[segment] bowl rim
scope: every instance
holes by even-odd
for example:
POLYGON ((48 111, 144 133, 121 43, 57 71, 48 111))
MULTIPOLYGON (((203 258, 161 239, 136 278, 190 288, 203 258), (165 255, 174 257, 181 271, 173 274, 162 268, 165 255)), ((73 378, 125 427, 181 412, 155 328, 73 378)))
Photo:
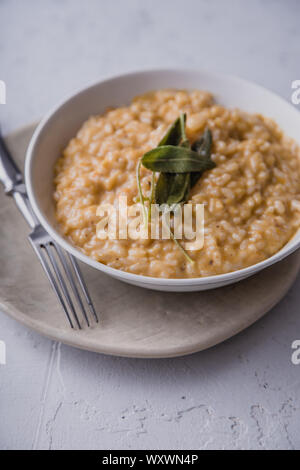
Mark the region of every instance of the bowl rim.
POLYGON ((290 103, 274 92, 256 83, 240 77, 229 74, 220 73, 204 69, 176 67, 172 68, 143 69, 119 74, 114 74, 82 88, 61 100, 46 113, 39 123, 34 132, 29 143, 26 153, 24 175, 25 173, 25 182, 29 200, 37 217, 44 228, 60 246, 75 257, 92 267, 116 278, 135 284, 143 284, 179 287, 196 286, 216 284, 224 285, 233 281, 237 282, 270 266, 280 261, 297 250, 300 246, 300 240, 292 242, 298 232, 277 252, 267 259, 253 265, 227 273, 202 277, 184 278, 163 278, 131 273, 110 267, 87 256, 69 242, 48 222, 41 209, 37 200, 32 179, 32 174, 35 152, 42 131, 46 128, 49 121, 54 118, 56 113, 60 111, 64 106, 92 89, 111 81, 147 74, 176 73, 205 74, 218 79, 230 80, 234 82, 255 88, 282 102, 285 106, 289 105, 291 112, 292 110, 299 116, 299 111, 294 108, 290 103))

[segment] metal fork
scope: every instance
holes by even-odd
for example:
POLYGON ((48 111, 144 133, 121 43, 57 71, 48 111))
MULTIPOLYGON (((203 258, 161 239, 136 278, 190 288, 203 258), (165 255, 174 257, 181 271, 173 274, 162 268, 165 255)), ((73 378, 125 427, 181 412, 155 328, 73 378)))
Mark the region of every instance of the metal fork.
POLYGON ((73 299, 74 299, 88 327, 90 327, 91 323, 84 302, 84 300, 92 317, 98 324, 98 318, 86 285, 77 262, 73 256, 61 249, 59 245, 55 242, 41 225, 34 213, 28 198, 22 175, 7 148, 0 133, 0 180, 4 186, 6 194, 13 197, 19 209, 32 229, 28 237, 31 244, 43 267, 54 291, 65 313, 69 323, 72 328, 82 329, 78 314, 73 299))

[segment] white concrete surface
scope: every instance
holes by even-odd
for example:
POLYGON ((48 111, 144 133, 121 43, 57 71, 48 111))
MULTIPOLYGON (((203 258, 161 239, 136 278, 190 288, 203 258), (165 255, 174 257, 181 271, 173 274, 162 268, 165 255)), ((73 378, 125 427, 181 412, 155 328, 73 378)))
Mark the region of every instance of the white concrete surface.
MULTIPOLYGON (((300 366, 291 363, 291 343, 300 337, 300 276, 285 299, 262 320, 236 337, 210 350, 185 358, 149 361, 106 357, 70 348, 50 341, 32 332, 0 313, 0 339, 7 343, 7 365, 0 365, 0 449, 192 449, 299 449, 300 366)), ((104 76, 135 69, 176 65, 208 68, 238 75, 259 82, 289 99, 291 94, 291 80, 300 79, 299 65, 300 33, 299 23, 300 5, 297 0, 226 1, 180 0, 43 0, 0 0, 0 78, 7 83, 7 105, 0 105, 0 121, 4 131, 9 131, 36 119, 63 97, 79 88, 104 76)))

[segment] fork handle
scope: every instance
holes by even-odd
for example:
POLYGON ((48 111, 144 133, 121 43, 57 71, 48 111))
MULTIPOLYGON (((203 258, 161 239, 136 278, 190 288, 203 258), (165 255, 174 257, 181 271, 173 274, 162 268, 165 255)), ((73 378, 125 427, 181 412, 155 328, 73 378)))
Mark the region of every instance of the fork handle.
POLYGON ((0 181, 3 183, 6 193, 9 194, 12 192, 15 186, 23 182, 22 174, 21 173, 9 152, 1 135, 0 136, 0 181))
POLYGON ((14 199, 18 208, 24 217, 31 228, 33 229, 39 225, 40 223, 33 211, 27 195, 25 184, 22 183, 18 185, 9 193, 14 199))
POLYGON ((1 135, 0 136, 0 181, 3 183, 6 194, 13 197, 17 206, 32 229, 35 227, 40 224, 32 209, 28 198, 23 178, 21 173, 9 152, 1 135))

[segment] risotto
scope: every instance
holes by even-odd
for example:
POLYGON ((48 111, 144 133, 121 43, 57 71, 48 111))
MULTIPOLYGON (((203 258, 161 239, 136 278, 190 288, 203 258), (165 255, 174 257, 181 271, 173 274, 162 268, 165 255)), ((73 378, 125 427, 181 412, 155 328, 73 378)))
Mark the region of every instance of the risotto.
MULTIPOLYGON (((189 278, 228 273, 257 263, 273 255, 289 241, 299 227, 300 219, 300 182, 299 149, 295 143, 286 137, 273 121, 259 114, 249 114, 237 109, 228 109, 214 103, 212 95, 203 91, 160 90, 135 98, 129 106, 107 110, 103 115, 90 117, 67 146, 55 167, 55 189, 56 215, 61 231, 70 242, 88 256, 111 267, 132 273, 163 278, 189 278), (99 204, 108 203, 113 204, 120 195, 127 196, 128 204, 134 204, 137 196, 136 167, 139 160, 145 153, 157 146, 169 127, 181 113, 187 113, 186 134, 192 143, 209 127, 213 139, 211 158, 217 166, 203 174, 189 194, 189 202, 204 204, 205 220, 204 245, 201 250, 188 252, 194 262, 190 264, 172 240, 130 240, 97 239, 96 228, 99 218, 96 213, 99 204)), ((152 172, 141 166, 141 187, 144 195, 150 197, 152 172)))

